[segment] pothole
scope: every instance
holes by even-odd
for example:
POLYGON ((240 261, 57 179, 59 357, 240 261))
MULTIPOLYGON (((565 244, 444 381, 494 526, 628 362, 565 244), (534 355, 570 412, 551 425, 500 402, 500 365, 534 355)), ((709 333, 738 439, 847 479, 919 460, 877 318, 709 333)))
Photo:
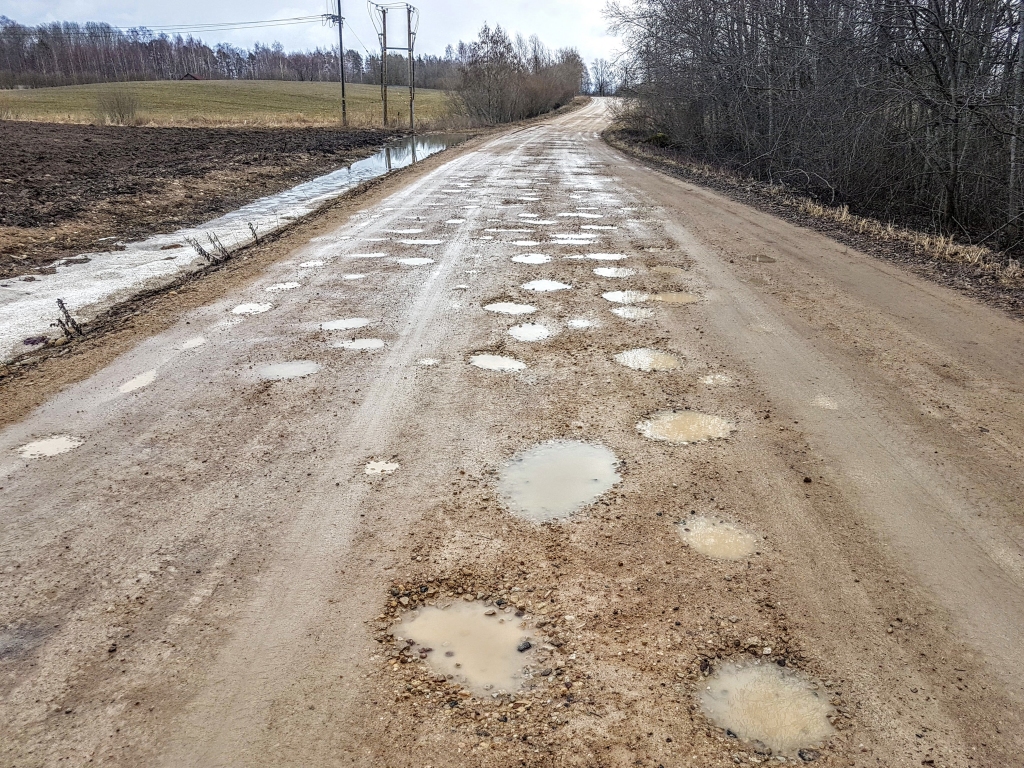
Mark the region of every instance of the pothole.
POLYGON ((486 370, 504 372, 513 372, 523 370, 527 367, 526 364, 513 358, 489 354, 478 354, 470 357, 469 361, 471 365, 486 370))
POLYGON ((651 268, 651 271, 657 273, 675 276, 682 276, 687 274, 686 270, 680 267, 667 265, 659 265, 651 268))
POLYGON ((627 256, 623 254, 601 253, 593 253, 591 254, 587 254, 586 258, 599 261, 619 261, 627 258, 627 256))
POLYGON ((543 254, 525 254, 512 257, 512 261, 514 262, 533 265, 538 265, 547 263, 551 261, 551 257, 543 254))
POLYGON ((383 349, 386 343, 380 339, 367 338, 365 339, 351 339, 334 342, 330 345, 333 348, 342 349, 352 351, 371 351, 383 349))
POLYGON ((412 644, 412 652, 420 657, 436 674, 456 681, 481 696, 518 691, 526 679, 526 668, 531 662, 533 645, 527 623, 508 608, 503 610, 480 602, 457 601, 445 607, 427 606, 409 612, 402 621, 392 626, 392 632, 396 638, 412 644))
POLYGON ((435 358, 424 358, 417 361, 417 364, 424 367, 432 367, 436 366, 441 362, 435 358))
POLYGON ((425 257, 413 257, 398 259, 397 263, 407 266, 423 266, 433 264, 435 260, 425 257))
POLYGON ((615 361, 634 370, 646 372, 678 370, 681 366, 681 361, 673 355, 653 349, 641 348, 622 352, 614 356, 615 361))
POLYGON ((571 318, 566 323, 567 327, 577 330, 587 329, 595 326, 595 322, 586 318, 571 318))
POLYGON ((201 337, 195 337, 184 342, 181 347, 184 350, 189 350, 197 348, 206 344, 206 338, 199 336, 201 337))
POLYGON ((498 492, 512 511, 519 516, 538 522, 545 522, 563 519, 594 501, 622 479, 616 471, 617 458, 611 450, 603 446, 583 442, 558 440, 538 445, 518 455, 501 470, 497 486, 498 492))
POLYGON ((305 268, 309 269, 313 268, 317 268, 325 266, 326 262, 322 260, 311 260, 299 264, 299 268, 305 268))
POLYGON ((640 291, 630 290, 625 291, 615 291, 603 293, 601 297, 610 302, 621 304, 634 304, 646 302, 650 298, 649 294, 640 291))
POLYGON ((343 280, 352 281, 365 279, 366 275, 364 274, 360 274, 352 273, 343 275, 343 280))
POLYGON ((633 306, 623 306, 612 309, 612 313, 624 319, 632 320, 649 319, 654 316, 654 311, 648 308, 633 306))
POLYGON ((694 411, 664 411, 653 415, 646 420, 638 423, 637 428, 645 436, 651 439, 684 444, 727 438, 736 427, 730 422, 719 417, 694 411))
POLYGON ((84 440, 68 435, 56 435, 51 437, 34 441, 17 448, 18 452, 22 458, 33 459, 56 456, 71 451, 84 444, 84 440))
POLYGON ((834 729, 827 718, 834 712, 827 698, 814 689, 811 683, 795 672, 770 664, 751 664, 729 663, 724 665, 709 679, 699 698, 704 713, 715 724, 757 747, 759 743, 777 755, 795 756, 800 750, 819 746, 833 735, 834 729))
POLYGON ((750 260, 756 263, 772 264, 778 261, 774 258, 766 255, 758 254, 750 257, 750 260))
POLYGON ((372 321, 366 318, 347 318, 321 323, 321 329, 326 331, 345 330, 352 330, 361 328, 370 325, 372 321))
POLYGON ((510 302, 499 302, 484 306, 484 310, 500 314, 519 315, 530 314, 536 311, 536 308, 530 305, 519 304, 510 302))
POLYGON ((318 372, 321 367, 318 363, 306 360, 300 360, 263 365, 256 369, 257 375, 264 380, 285 380, 304 377, 318 372))
POLYGON ((599 267, 594 269, 593 273, 601 277, 614 278, 623 278, 633 276, 638 272, 635 269, 627 268, 599 267))
POLYGON ((263 313, 272 309, 273 305, 268 303, 248 303, 237 306, 231 310, 233 314, 240 315, 251 315, 263 313))
POLYGON ((300 283, 296 282, 284 282, 269 286, 264 290, 267 292, 279 292, 293 290, 300 287, 300 283))
POLYGON ((711 558, 727 560, 741 560, 753 554, 757 549, 759 541, 758 537, 733 524, 701 516, 692 516, 681 521, 678 526, 680 536, 687 545, 699 553, 711 558))
POLYGON ((382 462, 371 461, 365 465, 364 472, 367 475, 375 475, 392 474, 400 468, 400 465, 396 463, 382 462))
POLYGON ((680 305, 694 303, 699 301, 699 297, 691 294, 680 292, 656 293, 650 296, 650 300, 666 303, 680 305))
POLYGON ((157 369, 144 372, 117 387, 121 393, 128 393, 148 386, 155 381, 157 374, 157 369))
POLYGON ((540 324, 530 323, 515 326, 509 329, 508 334, 518 341, 529 342, 545 340, 551 337, 553 333, 545 326, 540 324))
POLYGON ((543 279, 529 282, 522 285, 523 289, 535 292, 551 292, 571 289, 571 285, 552 280, 543 279))

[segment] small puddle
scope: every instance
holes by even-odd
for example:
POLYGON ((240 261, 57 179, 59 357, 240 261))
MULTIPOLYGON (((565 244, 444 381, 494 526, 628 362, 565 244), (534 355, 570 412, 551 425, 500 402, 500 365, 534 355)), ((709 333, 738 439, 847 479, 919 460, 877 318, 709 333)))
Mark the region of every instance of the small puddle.
POLYGON ((604 446, 575 441, 558 440, 538 445, 516 456, 500 473, 497 488, 509 508, 517 515, 536 522, 543 522, 563 519, 594 501, 622 479, 616 471, 616 458, 613 452, 604 446))
POLYGON ((611 310, 614 314, 624 319, 634 320, 645 319, 651 319, 654 315, 654 311, 648 308, 633 306, 624 306, 615 308, 611 310))
POLYGON ((652 268, 651 271, 657 273, 675 276, 683 276, 687 274, 686 270, 677 266, 659 265, 652 268))
POLYGON ((741 739, 753 743, 760 742, 777 755, 793 755, 801 749, 819 746, 834 734, 834 730, 827 718, 834 712, 826 696, 813 689, 812 684, 797 673, 771 664, 726 663, 707 682, 699 697, 701 706, 706 716, 719 727, 729 730, 741 739))
POLYGON ((66 453, 84 444, 84 440, 68 435, 57 435, 51 437, 31 442, 18 448, 18 452, 22 458, 31 459, 50 457, 66 453))
POLYGON ((396 260, 398 263, 407 266, 423 266, 433 264, 435 260, 424 257, 413 257, 411 258, 404 258, 396 260))
POLYGON ((354 253, 345 255, 345 258, 352 259, 374 259, 385 258, 388 254, 381 252, 374 252, 372 253, 354 253))
POLYGON ((272 309, 273 305, 268 303, 249 303, 236 306, 232 311, 233 314, 240 315, 251 315, 263 313, 272 309))
POLYGON ((741 560, 753 554, 757 549, 759 540, 756 536, 731 523, 715 520, 701 516, 691 516, 678 523, 680 536, 686 544, 701 554, 712 558, 728 560, 741 560))
POLYGON ((398 640, 414 641, 414 647, 435 673, 456 680, 470 690, 482 696, 503 692, 513 693, 520 688, 526 677, 525 669, 531 660, 531 636, 523 621, 514 615, 479 602, 458 601, 446 607, 428 606, 409 613, 403 621, 392 626, 392 632, 398 640))
POLYGON ((535 292, 551 292, 571 289, 571 286, 557 281, 551 280, 543 279, 529 282, 522 285, 523 289, 535 292))
POLYGON ((677 292, 669 292, 667 293, 658 293, 650 296, 650 300, 666 303, 680 305, 694 303, 699 301, 699 297, 687 293, 677 292))
POLYGON ((519 341, 528 342, 544 340, 552 336, 552 332, 544 325, 530 323, 518 325, 510 328, 508 332, 510 336, 519 341))
POLYGON ((525 254, 512 257, 512 262, 535 265, 547 263, 551 261, 551 257, 543 254, 525 254))
POLYGON ((627 256, 623 254, 599 253, 593 253, 586 256, 587 259, 602 261, 616 261, 625 259, 627 256))
POLYGON ((648 419, 637 424, 637 428, 645 436, 651 439, 684 444, 727 438, 736 427, 730 422, 719 417, 694 411, 664 411, 653 415, 648 419))
POLYGON ((367 276, 364 274, 358 274, 352 273, 354 274, 345 274, 342 279, 345 280, 351 281, 364 279, 367 276))
POLYGON ((632 276, 636 274, 636 270, 629 268, 614 268, 601 267, 593 269, 593 273, 601 277, 616 278, 623 278, 632 276))
POLYGON ((501 314, 518 315, 530 314, 536 311, 535 307, 528 305, 518 304, 510 302, 500 302, 484 306, 484 310, 501 314))
POLYGON ((300 283, 296 282, 285 282, 276 284, 269 286, 264 290, 267 292, 277 292, 293 290, 300 287, 300 283))
POLYGON ((321 329, 329 331, 340 330, 351 330, 361 328, 370 325, 372 321, 366 318, 350 318, 346 319, 342 319, 326 322, 321 324, 321 329))
POLYGON ((426 367, 432 367, 436 366, 441 362, 435 358, 424 358, 417 361, 418 365, 426 367))
POLYGON ((633 304, 646 302, 650 297, 650 295, 639 291, 631 290, 625 291, 616 291, 603 293, 601 297, 610 302, 622 304, 633 304))
POLYGON ((317 268, 325 266, 326 262, 322 260, 311 260, 299 264, 299 268, 317 268))
POLYGON ((264 380, 285 380, 304 377, 318 372, 321 367, 317 362, 303 360, 263 365, 256 369, 257 375, 264 380))
POLYGON ((381 349, 385 347, 385 342, 380 339, 370 339, 351 339, 334 342, 330 345, 332 348, 343 349, 351 351, 372 351, 381 349))
POLYGON ((673 355, 652 349, 642 348, 622 352, 614 356, 615 361, 632 369, 645 372, 678 370, 681 366, 681 361, 673 355))
POLYGON ((140 389, 152 384, 155 380, 158 372, 154 369, 137 376, 119 386, 119 392, 126 393, 140 389))
POLYGON ((508 357, 488 354, 481 354, 470 357, 469 361, 472 365, 485 370, 505 372, 511 372, 523 370, 527 367, 525 363, 508 357))
POLYGON ((526 240, 521 240, 517 241, 513 241, 512 245, 523 247, 534 247, 540 244, 538 241, 526 240))
POLYGON ((570 328, 577 330, 587 329, 596 326, 595 322, 586 318, 571 318, 565 324, 570 328))
POLYGON ((392 474, 400 468, 400 465, 396 463, 382 462, 373 462, 371 461, 365 465, 364 471, 366 475, 373 475, 392 474))
POLYGON ((771 264, 776 263, 776 259, 766 255, 759 255, 750 256, 750 260, 756 263, 771 264))
POLYGON ((184 350, 188 350, 197 348, 206 344, 206 339, 200 336, 187 340, 183 343, 181 348, 184 350))

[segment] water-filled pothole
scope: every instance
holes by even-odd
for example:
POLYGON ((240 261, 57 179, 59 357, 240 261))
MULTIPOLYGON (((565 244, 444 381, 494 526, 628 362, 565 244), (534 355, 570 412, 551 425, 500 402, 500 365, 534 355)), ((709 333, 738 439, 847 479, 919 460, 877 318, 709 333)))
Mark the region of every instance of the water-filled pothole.
POLYGON ((719 727, 729 730, 741 739, 754 743, 759 742, 777 755, 794 755, 801 749, 819 746, 833 734, 834 730, 828 719, 833 710, 826 696, 819 694, 808 681, 795 672, 770 664, 726 663, 708 681, 700 696, 700 704, 706 716, 719 727))
POLYGON ((368 326, 372 321, 366 318, 347 318, 326 322, 321 324, 321 329, 329 331, 338 330, 352 330, 368 326))
POLYGON ((22 446, 17 449, 22 458, 31 459, 50 457, 66 453, 84 444, 84 440, 68 435, 56 435, 51 437, 34 441, 22 446))
POLYGON ((680 305, 694 303, 699 301, 699 297, 687 293, 677 292, 667 292, 654 294, 650 296, 650 300, 666 303, 680 305))
POLYGON ((401 466, 397 463, 371 461, 365 465, 364 472, 367 475, 376 475, 391 474, 397 471, 401 466))
POLYGON ((351 351, 372 351, 381 349, 385 347, 385 342, 380 339, 368 339, 351 339, 334 342, 330 346, 334 348, 343 349, 351 351))
POLYGON ((343 280, 349 281, 362 280, 367 276, 364 274, 359 274, 353 273, 351 274, 347 274, 343 275, 343 280))
POLYGON ((594 501, 622 479, 616 471, 616 458, 613 452, 604 446, 575 441, 558 440, 538 445, 518 455, 501 471, 498 482, 498 492, 512 511, 519 516, 538 522, 544 522, 562 519, 594 501))
POLYGON ((154 369, 145 372, 135 377, 119 386, 119 392, 124 393, 128 393, 148 386, 154 382, 158 372, 154 369))
POLYGON ((250 315, 263 313, 272 309, 273 305, 268 303, 249 303, 236 306, 232 311, 233 314, 240 315, 250 315))
POLYGON ((654 414, 646 420, 639 422, 637 427, 642 434, 651 439, 684 444, 727 438, 736 427, 730 422, 719 417, 694 411, 665 411, 654 414))
POLYGON ((758 537, 733 524, 701 516, 692 516, 679 522, 679 534, 685 543, 699 553, 711 558, 729 560, 740 560, 750 556, 757 550, 758 537))
POLYGON ((543 254, 525 254, 512 257, 512 262, 535 265, 547 263, 551 261, 551 257, 543 254))
POLYGON ((269 292, 278 292, 292 290, 300 287, 300 283, 292 281, 272 285, 267 287, 264 291, 269 292))
POLYGON ((681 367, 681 361, 673 355, 653 349, 642 348, 629 350, 617 354, 614 358, 618 363, 635 370, 646 372, 675 370, 681 367))
POLYGON ((587 329, 595 326, 595 322, 587 318, 571 318, 566 323, 567 327, 577 330, 587 329))
POLYGON ((410 612, 401 623, 393 624, 392 633, 401 641, 413 641, 415 650, 435 673, 456 680, 470 690, 482 696, 503 692, 512 693, 520 688, 525 679, 525 669, 532 659, 530 634, 523 621, 514 615, 479 602, 458 601, 446 607, 428 606, 410 612))
POLYGON ((686 270, 680 267, 667 265, 659 265, 652 268, 651 271, 658 273, 675 276, 683 276, 687 274, 686 270))
POLYGON ((645 319, 651 319, 654 315, 654 311, 648 308, 635 306, 623 306, 612 309, 612 313, 624 319, 634 320, 645 319))
POLYGON ((318 372, 321 367, 318 363, 306 360, 298 360, 264 365, 257 368, 257 375, 264 380, 284 380, 304 377, 318 372))
POLYGON ((593 273, 601 277, 614 278, 623 278, 632 276, 636 274, 636 270, 628 268, 600 267, 594 269, 593 273))
POLYGON ((615 291, 603 293, 602 298, 613 303, 624 304, 633 304, 642 303, 646 301, 650 298, 649 294, 640 291, 630 290, 625 291, 615 291))
POLYGON ((500 314, 519 315, 530 314, 536 311, 536 308, 530 305, 519 304, 510 302, 499 302, 484 306, 484 310, 500 314))
POLYGON ((586 258, 593 260, 604 261, 619 261, 627 258, 627 256, 623 254, 598 253, 587 254, 586 258))
POLYGON ((551 292, 571 289, 571 286, 557 281, 544 279, 529 282, 521 286, 523 289, 536 292, 551 292))
POLYGON ((758 254, 750 257, 750 259, 756 263, 760 263, 769 264, 776 263, 777 260, 775 258, 765 255, 758 254))
POLYGON ((513 358, 489 354, 479 354, 470 357, 469 362, 476 367, 486 370, 504 372, 511 372, 523 370, 527 367, 526 364, 513 358))
POLYGON ((413 257, 409 258, 397 259, 397 263, 407 266, 423 266, 433 264, 435 260, 425 257, 413 257))
POLYGON ((551 332, 545 325, 531 323, 514 326, 507 331, 515 340, 527 342, 544 340, 552 336, 551 332))

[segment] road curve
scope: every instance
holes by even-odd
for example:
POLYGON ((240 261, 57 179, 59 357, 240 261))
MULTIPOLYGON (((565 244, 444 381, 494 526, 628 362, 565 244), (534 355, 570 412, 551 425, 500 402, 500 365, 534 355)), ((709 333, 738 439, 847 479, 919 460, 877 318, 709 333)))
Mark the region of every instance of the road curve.
POLYGON ((491 138, 310 240, 243 289, 196 310, 0 433, 0 756, 5 765, 315 766, 728 765, 765 760, 763 745, 732 737, 706 718, 697 702, 709 676, 732 661, 787 666, 829 697, 834 733, 802 756, 830 766, 993 766, 1019 763, 1024 677, 1018 658, 1024 633, 1024 474, 1024 337, 1020 321, 821 236, 640 165, 601 142, 609 103, 599 99, 579 111, 491 138), (418 657, 405 664, 393 619, 436 592, 442 601, 475 597, 521 608, 536 634, 533 677, 515 700, 461 690, 418 657), (617 458, 615 487, 565 521, 541 525, 514 515, 497 479, 513 456, 551 440, 588 442, 611 450, 617 458), (756 553, 739 561, 708 559, 686 543, 679 532, 693 515, 720 518, 757 536, 756 553), (637 424, 669 410, 696 410, 726 421, 728 438, 682 444, 649 439, 637 424), (663 371, 632 370, 614 357, 637 347, 669 352, 679 365, 663 371), (481 353, 514 359, 517 371, 486 370, 469 362, 481 353), (524 342, 508 332, 518 324, 543 324, 551 336, 524 342), (530 315, 504 315, 484 308, 503 303, 532 306, 530 315))

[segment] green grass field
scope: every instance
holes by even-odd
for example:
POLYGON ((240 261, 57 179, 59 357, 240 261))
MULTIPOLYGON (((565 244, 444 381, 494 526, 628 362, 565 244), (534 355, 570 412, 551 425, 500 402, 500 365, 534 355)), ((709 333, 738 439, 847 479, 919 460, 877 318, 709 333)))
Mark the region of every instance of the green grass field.
MULTIPOLYGON (((0 91, 0 118, 49 122, 86 123, 105 122, 99 104, 103 95, 120 90, 136 96, 138 107, 133 124, 164 126, 333 126, 340 124, 340 84, 333 83, 267 81, 157 81, 0 91)), ((379 86, 347 84, 348 121, 355 126, 380 126, 382 114, 379 86)), ((416 114, 419 127, 443 127, 450 119, 444 92, 434 90, 418 90, 416 96, 416 114)), ((393 86, 389 91, 389 113, 393 125, 405 126, 408 122, 408 90, 393 86)))

